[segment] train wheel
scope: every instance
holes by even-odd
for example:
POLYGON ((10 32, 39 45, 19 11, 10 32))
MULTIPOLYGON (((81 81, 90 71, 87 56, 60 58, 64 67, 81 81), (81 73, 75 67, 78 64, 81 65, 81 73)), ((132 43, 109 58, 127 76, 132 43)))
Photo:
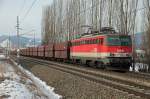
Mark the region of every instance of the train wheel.
POLYGON ((86 66, 90 67, 91 65, 91 61, 87 60, 86 61, 86 66))
POLYGON ((98 68, 105 69, 105 64, 104 66, 103 62, 96 62, 95 67, 98 68))
POLYGON ((96 60, 94 63, 94 68, 98 68, 98 64, 99 64, 96 60))
POLYGON ((76 61, 76 64, 80 65, 81 61, 80 59, 76 59, 75 63, 76 61))

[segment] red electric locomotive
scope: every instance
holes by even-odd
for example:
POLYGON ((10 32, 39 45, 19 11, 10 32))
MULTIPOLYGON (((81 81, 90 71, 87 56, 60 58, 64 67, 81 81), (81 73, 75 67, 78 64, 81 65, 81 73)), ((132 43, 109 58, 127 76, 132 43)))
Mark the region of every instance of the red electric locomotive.
POLYGON ((23 52, 23 55, 31 57, 34 57, 46 59, 52 59, 68 61, 72 61, 76 63, 78 63, 90 65, 103 68, 114 70, 117 70, 128 71, 132 63, 132 43, 131 36, 118 33, 117 33, 111 28, 112 29, 104 28, 101 31, 96 33, 94 32, 87 35, 84 35, 77 39, 61 43, 50 44, 45 46, 39 46, 34 48, 28 48, 22 51, 25 51, 25 53, 23 52))
POLYGON ((95 67, 99 67, 114 70, 119 70, 128 71, 130 66, 131 66, 132 61, 132 43, 131 36, 127 35, 123 35, 115 32, 113 31, 102 31, 101 33, 86 35, 82 36, 81 38, 77 39, 71 41, 70 54, 70 59, 75 61, 76 62, 84 63, 85 64, 89 65, 91 64, 97 66, 95 67))

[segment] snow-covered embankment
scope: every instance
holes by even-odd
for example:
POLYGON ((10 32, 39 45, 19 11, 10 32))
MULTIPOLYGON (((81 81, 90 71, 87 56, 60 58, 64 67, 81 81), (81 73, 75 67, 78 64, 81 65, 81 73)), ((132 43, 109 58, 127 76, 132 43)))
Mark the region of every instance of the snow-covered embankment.
POLYGON ((59 95, 54 92, 54 88, 47 86, 45 82, 41 81, 40 79, 36 77, 31 73, 20 66, 19 66, 12 60, 11 60, 17 67, 18 70, 14 69, 14 67, 8 63, 3 61, 0 61, 0 99, 2 98, 9 99, 59 99, 62 97, 59 95))
MULTIPOLYGON (((18 65, 19 69, 29 77, 31 78, 36 86, 38 86, 38 87, 44 94, 48 96, 48 99, 60 99, 61 97, 61 96, 55 93, 54 92, 54 88, 51 87, 46 84, 47 83, 43 81, 36 77, 30 72, 24 69, 22 66, 18 65)), ((13 61, 16 66, 18 64, 16 63, 12 60, 13 61)))

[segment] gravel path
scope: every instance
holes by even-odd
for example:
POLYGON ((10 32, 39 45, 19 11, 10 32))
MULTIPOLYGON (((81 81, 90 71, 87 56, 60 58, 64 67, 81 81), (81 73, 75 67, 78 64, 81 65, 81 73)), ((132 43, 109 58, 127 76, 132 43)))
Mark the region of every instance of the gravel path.
POLYGON ((56 88, 55 90, 56 92, 57 93, 63 96, 64 99, 143 99, 140 97, 138 97, 131 94, 129 94, 125 92, 120 91, 106 86, 104 86, 101 84, 96 83, 79 77, 53 69, 50 68, 45 66, 37 65, 39 64, 23 63, 27 66, 25 67, 32 72, 37 76, 44 81, 46 81, 48 85, 49 85, 56 88))

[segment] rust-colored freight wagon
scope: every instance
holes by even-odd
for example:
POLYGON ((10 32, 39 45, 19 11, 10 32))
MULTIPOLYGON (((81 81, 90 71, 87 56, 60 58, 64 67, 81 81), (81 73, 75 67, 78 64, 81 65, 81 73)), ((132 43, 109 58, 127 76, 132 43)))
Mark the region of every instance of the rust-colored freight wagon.
POLYGON ((55 44, 54 48, 55 50, 55 58, 57 59, 61 59, 65 60, 69 59, 70 53, 69 55, 70 51, 69 46, 69 42, 65 42, 63 43, 59 43, 55 44))
POLYGON ((25 53, 24 53, 26 57, 27 55, 27 49, 25 49, 25 53))
POLYGON ((29 47, 29 56, 33 56, 33 48, 31 47, 29 47))
POLYGON ((22 50, 23 54, 22 52, 23 56, 26 56, 26 49, 24 49, 22 50))
POLYGON ((27 49, 22 49, 21 51, 21 55, 25 56, 25 50, 27 49))
POLYGON ((26 48, 26 51, 25 56, 28 56, 28 48, 26 48))
POLYGON ((33 57, 37 57, 38 55, 38 48, 37 47, 33 47, 32 49, 33 53, 33 57))
POLYGON ((45 50, 45 46, 39 46, 38 49, 38 57, 43 58, 45 57, 45 53, 44 55, 45 50))
POLYGON ((29 48, 27 48, 26 51, 26 55, 29 56, 30 55, 29 48))
POLYGON ((54 58, 54 44, 47 44, 49 45, 45 46, 45 58, 54 58))

